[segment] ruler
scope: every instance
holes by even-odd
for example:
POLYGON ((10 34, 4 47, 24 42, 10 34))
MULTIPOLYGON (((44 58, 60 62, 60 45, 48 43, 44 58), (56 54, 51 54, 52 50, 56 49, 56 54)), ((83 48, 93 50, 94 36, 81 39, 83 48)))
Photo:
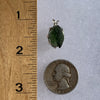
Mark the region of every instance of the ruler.
POLYGON ((0 100, 37 100, 37 0, 0 0, 0 100))

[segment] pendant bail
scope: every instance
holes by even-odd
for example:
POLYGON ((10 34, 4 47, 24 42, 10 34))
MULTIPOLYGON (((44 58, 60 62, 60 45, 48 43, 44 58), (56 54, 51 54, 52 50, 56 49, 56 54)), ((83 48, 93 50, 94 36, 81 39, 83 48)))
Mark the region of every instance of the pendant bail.
POLYGON ((59 20, 55 21, 55 19, 53 19, 54 26, 57 25, 58 25, 59 20))

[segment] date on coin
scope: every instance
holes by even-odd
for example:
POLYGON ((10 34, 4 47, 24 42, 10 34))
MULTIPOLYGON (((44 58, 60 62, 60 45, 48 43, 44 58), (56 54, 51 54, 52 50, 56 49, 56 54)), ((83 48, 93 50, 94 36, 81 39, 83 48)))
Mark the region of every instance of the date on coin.
POLYGON ((64 60, 58 60, 54 61, 48 65, 44 73, 44 81, 49 90, 55 93, 60 94, 64 94, 69 92, 73 90, 75 87, 78 81, 78 73, 76 69, 73 64, 68 61, 64 60))

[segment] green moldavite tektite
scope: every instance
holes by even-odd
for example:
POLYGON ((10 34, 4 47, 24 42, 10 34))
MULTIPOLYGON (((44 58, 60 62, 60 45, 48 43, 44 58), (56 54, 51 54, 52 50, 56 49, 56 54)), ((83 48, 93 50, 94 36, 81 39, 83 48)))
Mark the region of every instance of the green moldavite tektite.
POLYGON ((50 28, 48 35, 48 40, 52 47, 56 48, 57 47, 61 48, 62 44, 63 44, 64 38, 63 30, 58 24, 59 21, 57 20, 56 22, 53 18, 54 23, 53 27, 50 28))

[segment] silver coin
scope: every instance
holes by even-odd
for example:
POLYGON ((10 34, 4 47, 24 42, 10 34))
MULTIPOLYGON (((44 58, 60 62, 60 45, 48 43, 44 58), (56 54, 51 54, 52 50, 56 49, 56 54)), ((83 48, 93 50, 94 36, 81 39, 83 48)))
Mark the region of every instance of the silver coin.
POLYGON ((78 81, 78 73, 76 69, 73 64, 68 61, 64 60, 58 60, 54 61, 48 65, 44 73, 44 81, 48 89, 53 92, 59 94, 64 94, 69 92, 73 90, 75 87, 78 81))

